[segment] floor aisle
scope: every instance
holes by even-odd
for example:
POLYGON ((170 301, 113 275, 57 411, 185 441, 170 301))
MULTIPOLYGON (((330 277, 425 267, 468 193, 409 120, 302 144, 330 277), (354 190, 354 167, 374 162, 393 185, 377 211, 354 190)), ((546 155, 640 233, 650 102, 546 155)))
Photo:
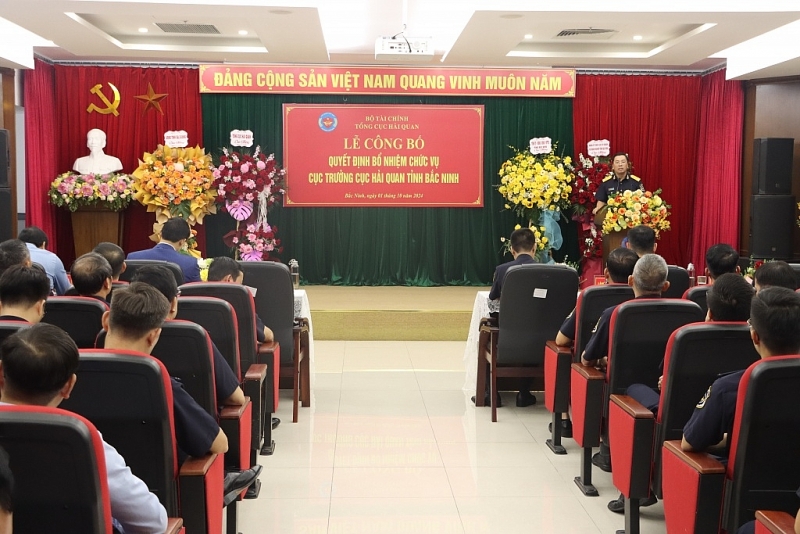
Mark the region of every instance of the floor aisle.
MULTIPOLYGON (((475 408, 461 388, 464 380, 462 342, 380 342, 316 341, 316 381, 311 408, 300 408, 300 422, 292 425, 290 392, 282 395, 279 411, 283 423, 275 430, 276 452, 272 457, 259 457, 264 468, 260 498, 240 503, 240 530, 243 534, 468 533, 612 533, 624 527, 624 518, 606 510, 607 501, 616 497, 610 475, 594 469, 594 481, 601 497, 585 498, 572 481, 579 471, 579 449, 573 440, 564 440, 569 454, 555 457, 545 445, 549 418, 541 397, 537 406, 516 409, 512 393, 506 395, 496 423, 491 423, 489 408, 475 408)), ((642 533, 665 533, 661 503, 643 510, 642 533)))

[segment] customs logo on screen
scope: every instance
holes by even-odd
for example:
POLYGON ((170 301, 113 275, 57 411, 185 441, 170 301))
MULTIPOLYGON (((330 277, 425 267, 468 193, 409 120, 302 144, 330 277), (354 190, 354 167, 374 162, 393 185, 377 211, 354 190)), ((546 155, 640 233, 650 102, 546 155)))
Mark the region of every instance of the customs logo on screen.
POLYGON ((338 121, 337 116, 330 112, 326 112, 319 116, 318 124, 321 130, 325 132, 330 132, 334 130, 338 125, 338 121))

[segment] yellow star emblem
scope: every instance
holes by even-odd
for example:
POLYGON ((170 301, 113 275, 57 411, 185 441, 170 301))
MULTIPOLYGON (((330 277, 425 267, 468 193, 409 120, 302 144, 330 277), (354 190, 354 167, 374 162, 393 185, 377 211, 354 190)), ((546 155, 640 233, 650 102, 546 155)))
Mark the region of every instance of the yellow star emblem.
POLYGON ((168 94, 157 94, 153 89, 151 83, 148 82, 148 89, 147 94, 134 96, 134 98, 138 99, 145 102, 145 106, 143 114, 147 112, 148 109, 152 108, 156 109, 163 115, 164 113, 160 105, 160 101, 168 96, 168 94))

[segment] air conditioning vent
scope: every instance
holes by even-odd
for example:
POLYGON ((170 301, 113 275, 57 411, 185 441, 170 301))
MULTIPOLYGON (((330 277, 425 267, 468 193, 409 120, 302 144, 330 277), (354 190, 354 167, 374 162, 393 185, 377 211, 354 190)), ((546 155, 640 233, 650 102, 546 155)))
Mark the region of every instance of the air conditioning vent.
POLYGON ((571 29, 565 29, 559 32, 556 36, 556 38, 585 39, 607 39, 616 34, 618 30, 597 28, 575 28, 571 29))
POLYGON ((200 34, 213 35, 220 34, 219 30, 214 25, 208 24, 197 24, 175 23, 155 23, 159 28, 166 33, 195 34, 200 34))

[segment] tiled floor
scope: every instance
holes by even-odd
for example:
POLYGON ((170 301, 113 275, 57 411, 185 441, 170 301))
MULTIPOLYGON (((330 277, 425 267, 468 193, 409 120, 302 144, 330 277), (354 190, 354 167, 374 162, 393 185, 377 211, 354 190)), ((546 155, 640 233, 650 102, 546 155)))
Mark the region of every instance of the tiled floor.
MULTIPOLYGON (((311 408, 301 408, 299 423, 291 424, 291 396, 282 396, 279 414, 283 422, 275 432, 276 450, 272 457, 259 457, 264 468, 260 498, 240 503, 240 531, 245 534, 456 533, 612 533, 624 527, 624 518, 606 510, 606 503, 617 496, 610 475, 595 469, 593 475, 600 498, 585 498, 572 481, 579 471, 579 449, 572 440, 564 440, 569 454, 556 457, 545 445, 549 415, 543 405, 516 409, 513 395, 504 396, 505 406, 499 410, 497 423, 491 423, 489 408, 475 408, 461 388, 464 381, 462 342, 368 342, 316 341, 316 375, 311 408)), ((661 503, 642 510, 642 533, 665 533, 661 503)))

